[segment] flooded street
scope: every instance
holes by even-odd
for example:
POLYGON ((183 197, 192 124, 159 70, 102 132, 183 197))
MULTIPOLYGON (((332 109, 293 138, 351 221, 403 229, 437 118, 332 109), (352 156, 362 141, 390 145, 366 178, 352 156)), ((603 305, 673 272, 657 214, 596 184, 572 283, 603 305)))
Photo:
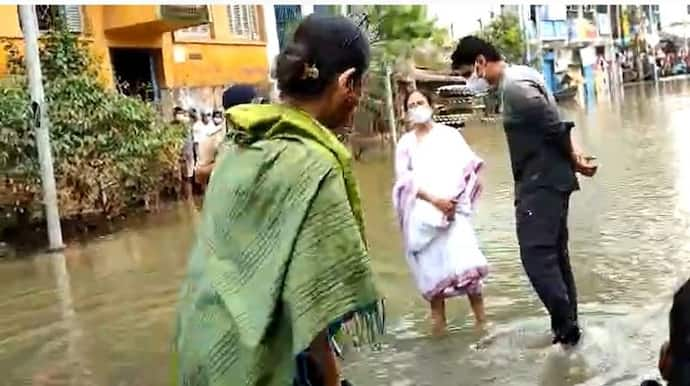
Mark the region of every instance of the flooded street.
MULTIPOLYGON (((520 263, 514 229, 512 182, 504 133, 497 123, 470 126, 463 132, 468 142, 487 163, 484 193, 476 219, 479 239, 492 267, 485 289, 487 314, 492 323, 485 333, 477 333, 465 298, 448 303, 450 335, 442 339, 430 339, 427 306, 415 288, 401 252, 400 240, 390 204, 392 169, 390 157, 367 153, 357 167, 363 197, 371 251, 379 286, 388 299, 388 335, 380 352, 348 352, 346 371, 354 385, 464 385, 636 385, 643 376, 654 376, 658 349, 667 334, 667 315, 673 290, 690 275, 690 115, 690 83, 670 82, 627 88, 623 104, 601 104, 594 109, 564 108, 564 118, 575 120, 583 147, 599 158, 600 172, 594 180, 581 180, 583 190, 573 195, 571 217, 571 256, 578 286, 581 317, 585 330, 583 345, 570 357, 551 345, 546 314, 527 280, 520 263)), ((63 254, 0 262, 0 385, 168 385, 173 313, 197 214, 193 207, 182 204, 160 215, 134 221, 126 230, 88 242, 71 244, 63 254)))

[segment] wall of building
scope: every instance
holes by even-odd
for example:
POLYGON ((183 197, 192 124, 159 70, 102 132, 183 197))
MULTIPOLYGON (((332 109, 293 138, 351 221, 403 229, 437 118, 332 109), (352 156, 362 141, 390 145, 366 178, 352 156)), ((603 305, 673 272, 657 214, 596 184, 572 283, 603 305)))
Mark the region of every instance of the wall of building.
MULTIPOLYGON (((22 38, 19 22, 18 14, 16 5, 0 5, 0 40, 3 40, 15 43, 20 43, 22 38)), ((0 47, 0 76, 6 75, 7 71, 7 56, 4 47, 4 42, 1 42, 3 47, 0 47)), ((20 45, 18 48, 23 49, 20 45)))
POLYGON ((186 87, 203 87, 236 82, 260 83, 267 81, 268 63, 265 51, 265 44, 233 44, 225 43, 211 44, 189 43, 184 44, 174 43, 170 37, 165 37, 163 45, 163 61, 166 68, 165 88, 186 87))
MULTIPOLYGON (((265 83, 268 79, 268 59, 266 53, 266 34, 262 32, 260 41, 243 41, 231 35, 229 20, 225 5, 211 5, 212 35, 211 39, 174 41, 172 32, 161 33, 153 31, 147 34, 145 29, 123 29, 114 33, 105 31, 105 27, 114 23, 120 23, 135 15, 140 7, 153 8, 149 6, 117 6, 116 9, 110 6, 90 5, 82 8, 84 33, 82 38, 89 43, 99 63, 101 76, 105 84, 110 86, 114 85, 110 53, 110 48, 146 48, 159 52, 159 64, 158 85, 166 91, 180 88, 189 90, 206 88, 213 90, 236 82, 265 83), (124 14, 127 18, 112 15, 116 11, 124 14)), ((0 9, 0 39, 8 39, 22 45, 22 37, 16 5, 2 5, 0 9)), ((6 73, 6 58, 3 50, 0 54, 0 76, 6 73)), ((263 31, 263 11, 260 6, 257 12, 259 20, 259 30, 263 31)))

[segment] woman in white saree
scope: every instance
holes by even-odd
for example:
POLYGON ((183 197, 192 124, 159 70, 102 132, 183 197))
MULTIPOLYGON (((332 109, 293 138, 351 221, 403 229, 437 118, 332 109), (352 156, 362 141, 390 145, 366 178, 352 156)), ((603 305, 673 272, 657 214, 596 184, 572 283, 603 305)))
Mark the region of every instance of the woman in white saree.
POLYGON ((482 190, 477 176, 484 162, 476 156, 456 129, 432 121, 431 98, 419 91, 413 91, 406 99, 407 118, 413 129, 401 137, 396 149, 396 180, 393 192, 393 201, 405 241, 405 250, 408 263, 422 296, 430 303, 434 334, 442 334, 446 329, 445 298, 467 295, 478 326, 482 325, 486 319, 481 291, 482 283, 488 272, 488 265, 485 257, 480 250, 471 221, 475 201, 482 190))

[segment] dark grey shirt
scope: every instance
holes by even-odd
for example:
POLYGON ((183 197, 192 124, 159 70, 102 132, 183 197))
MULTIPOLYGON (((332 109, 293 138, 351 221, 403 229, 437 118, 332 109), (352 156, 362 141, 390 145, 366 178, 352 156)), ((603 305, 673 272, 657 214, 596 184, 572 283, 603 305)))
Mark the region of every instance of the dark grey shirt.
POLYGON ((526 66, 512 66, 505 69, 504 77, 498 89, 502 95, 503 113, 503 123, 507 138, 515 184, 516 197, 542 187, 568 192, 578 189, 578 184, 570 156, 570 129, 574 126, 569 122, 562 122, 555 99, 545 86, 543 76, 535 70, 526 66))

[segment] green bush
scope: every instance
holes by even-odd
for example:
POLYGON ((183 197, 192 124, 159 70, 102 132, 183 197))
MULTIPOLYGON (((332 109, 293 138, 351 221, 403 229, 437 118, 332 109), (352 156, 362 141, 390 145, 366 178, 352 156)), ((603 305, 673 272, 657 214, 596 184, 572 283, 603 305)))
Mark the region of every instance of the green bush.
MULTIPOLYGON (((140 205, 163 191, 177 192, 179 184, 179 157, 184 137, 183 128, 165 123, 151 104, 106 88, 99 81, 87 48, 83 47, 76 37, 63 29, 47 33, 41 42, 41 60, 44 70, 44 82, 50 127, 51 141, 60 210, 63 218, 86 213, 100 213, 107 217, 121 213, 128 207, 140 205)), ((22 59, 10 43, 5 46, 16 74, 0 81, 0 214, 7 218, 17 213, 29 213, 33 216, 41 215, 41 190, 38 159, 33 132, 30 126, 30 101, 26 79, 20 64, 22 59)))

